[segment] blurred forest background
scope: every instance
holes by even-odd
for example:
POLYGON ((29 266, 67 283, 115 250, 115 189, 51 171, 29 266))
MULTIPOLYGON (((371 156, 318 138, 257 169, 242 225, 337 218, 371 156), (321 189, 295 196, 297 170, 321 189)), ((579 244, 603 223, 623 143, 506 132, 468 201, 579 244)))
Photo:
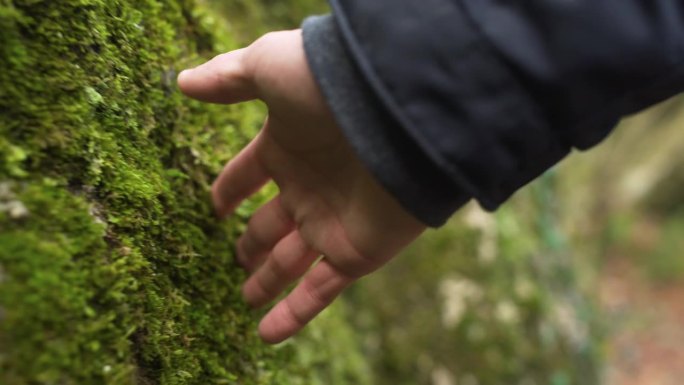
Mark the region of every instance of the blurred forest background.
MULTIPOLYGON (((684 248, 684 135, 684 98, 679 97, 625 120, 604 143, 588 152, 575 154, 519 193, 494 216, 483 212, 474 204, 467 207, 444 228, 431 232, 386 268, 353 287, 336 306, 343 308, 370 365, 368 378, 372 384, 423 384, 446 385, 509 384, 542 384, 679 385, 684 375, 684 248)), ((239 6, 223 7, 228 24, 248 43, 270 29, 296 28, 305 16, 327 11, 323 0, 243 0, 239 6), (257 20, 236 18, 234 13, 251 8, 257 20), (254 31, 256 23, 264 27, 254 31)))

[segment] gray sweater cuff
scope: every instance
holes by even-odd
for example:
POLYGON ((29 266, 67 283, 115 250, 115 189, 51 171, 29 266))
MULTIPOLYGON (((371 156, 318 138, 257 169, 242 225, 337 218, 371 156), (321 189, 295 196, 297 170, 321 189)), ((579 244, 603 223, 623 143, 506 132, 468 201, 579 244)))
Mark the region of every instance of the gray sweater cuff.
POLYGON ((427 225, 435 227, 440 226, 459 208, 471 198, 450 180, 411 139, 376 96, 351 58, 333 17, 329 15, 307 18, 303 24, 304 45, 309 64, 316 80, 338 124, 362 161, 381 184, 412 214, 427 225))

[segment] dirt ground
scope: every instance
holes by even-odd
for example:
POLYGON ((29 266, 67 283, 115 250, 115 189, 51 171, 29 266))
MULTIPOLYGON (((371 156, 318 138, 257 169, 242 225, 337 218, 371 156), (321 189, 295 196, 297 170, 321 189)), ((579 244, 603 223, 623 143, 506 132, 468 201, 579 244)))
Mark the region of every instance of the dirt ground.
POLYGON ((607 369, 604 384, 609 385, 684 385, 684 282, 659 284, 648 281, 638 269, 626 258, 611 258, 607 262, 601 275, 600 298, 607 316, 607 326, 609 330, 608 356, 607 369))

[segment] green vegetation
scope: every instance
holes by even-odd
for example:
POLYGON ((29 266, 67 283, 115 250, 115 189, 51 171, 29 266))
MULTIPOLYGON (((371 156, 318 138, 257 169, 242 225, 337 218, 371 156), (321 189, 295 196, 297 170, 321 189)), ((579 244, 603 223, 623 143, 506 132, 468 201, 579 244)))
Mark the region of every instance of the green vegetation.
POLYGON ((559 197, 569 207, 582 207, 573 214, 568 208, 566 215, 588 225, 576 232, 584 238, 598 240, 601 246, 589 251, 601 264, 612 257, 619 259, 626 258, 648 279, 659 285, 673 284, 684 279, 684 262, 681 251, 684 246, 681 235, 684 224, 684 209, 682 195, 684 188, 684 140, 681 134, 681 128, 684 121, 684 98, 674 98, 626 120, 620 128, 601 146, 594 151, 570 162, 562 170, 564 185, 560 191, 563 196, 559 197))
POLYGON ((233 43, 226 33, 218 43, 213 30, 193 1, 5 0, 0 3, 0 176, 0 384, 175 384, 272 383, 295 368, 283 353, 262 346, 255 333, 255 320, 238 297, 242 273, 233 264, 230 243, 240 218, 224 226, 213 220, 207 194, 213 174, 246 142, 262 117, 254 106, 227 108, 190 103, 174 89, 177 71, 233 43))
POLYGON ((576 255, 563 238, 549 194, 554 189, 554 177, 550 175, 518 196, 494 216, 489 216, 472 204, 444 228, 430 233, 376 276, 370 277, 351 292, 348 298, 359 311, 352 321, 362 333, 361 338, 375 368, 375 384, 478 384, 483 385, 508 384, 598 384, 600 375, 600 336, 594 305, 578 287, 576 255))
POLYGON ((246 45, 265 33, 272 31, 298 28, 304 18, 310 15, 323 14, 329 12, 326 2, 322 0, 235 0, 228 1, 217 0, 204 0, 223 16, 229 30, 241 44, 246 45))

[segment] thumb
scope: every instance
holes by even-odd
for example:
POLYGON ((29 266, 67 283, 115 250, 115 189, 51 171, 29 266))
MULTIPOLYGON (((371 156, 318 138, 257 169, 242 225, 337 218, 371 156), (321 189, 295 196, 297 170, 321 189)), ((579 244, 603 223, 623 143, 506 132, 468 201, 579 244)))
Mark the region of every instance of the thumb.
POLYGON ((178 75, 178 84, 182 92, 188 96, 205 102, 231 104, 251 100, 257 98, 257 90, 253 80, 253 76, 245 65, 244 54, 250 48, 246 48, 219 55, 207 62, 193 69, 185 70, 178 75))

